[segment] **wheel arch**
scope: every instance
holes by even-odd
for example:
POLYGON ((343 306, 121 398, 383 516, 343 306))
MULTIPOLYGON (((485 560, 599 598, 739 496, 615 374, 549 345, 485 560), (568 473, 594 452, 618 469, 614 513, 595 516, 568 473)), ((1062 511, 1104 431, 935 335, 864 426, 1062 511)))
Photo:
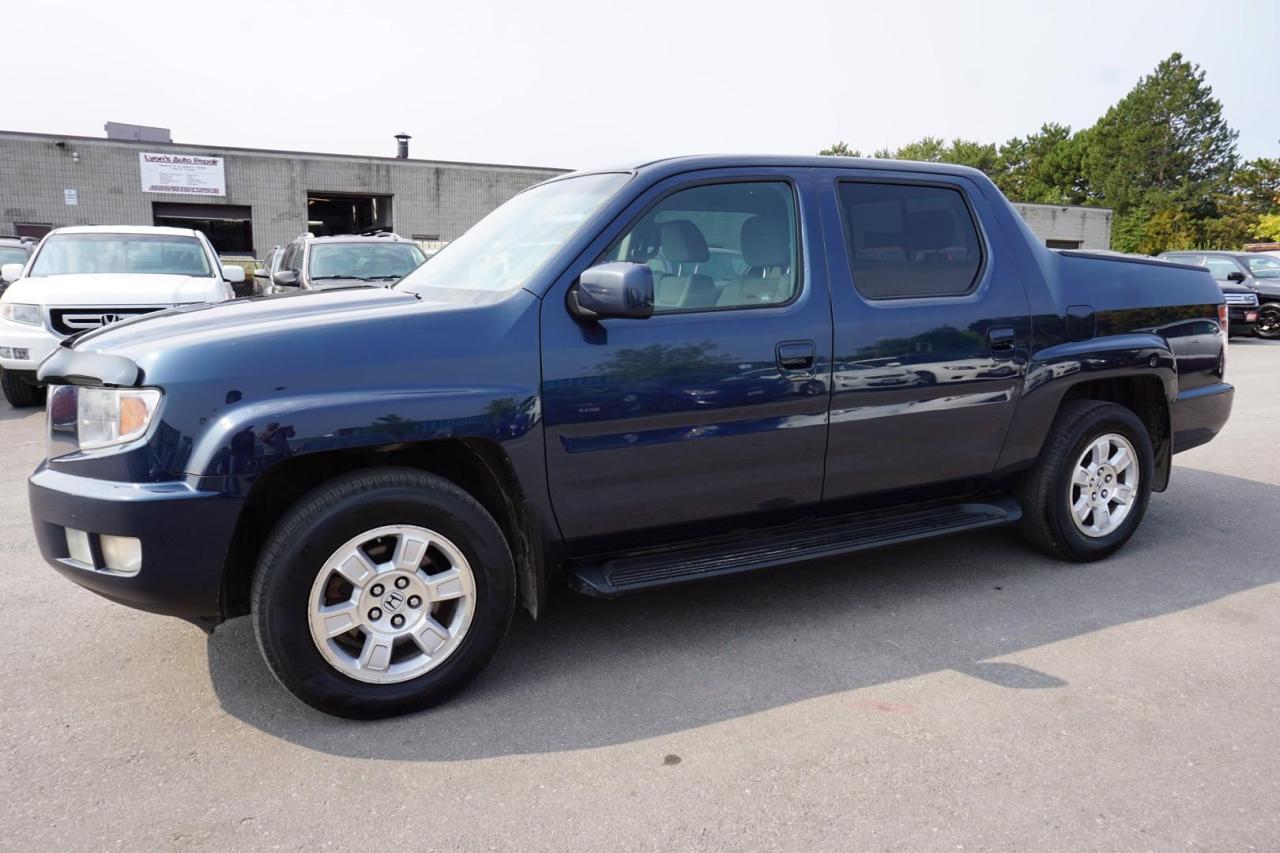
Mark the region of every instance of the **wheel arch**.
POLYGON ((546 564, 536 512, 525 495, 507 453, 494 441, 476 438, 449 438, 410 443, 334 450, 298 455, 277 462, 255 479, 241 509, 225 565, 220 609, 223 619, 248 613, 249 593, 259 554, 269 534, 287 510, 312 489, 342 474, 374 467, 399 466, 419 469, 444 477, 469 493, 490 513, 505 535, 516 567, 519 601, 535 619, 546 598, 546 564))
POLYGON ((1170 477, 1172 450, 1172 434, 1170 408, 1166 390, 1159 377, 1149 373, 1080 381, 1069 387, 1060 402, 1058 409, 1075 400, 1094 400, 1112 403, 1126 407, 1141 419, 1146 427, 1152 443, 1155 468, 1152 490, 1159 492, 1166 489, 1170 477))

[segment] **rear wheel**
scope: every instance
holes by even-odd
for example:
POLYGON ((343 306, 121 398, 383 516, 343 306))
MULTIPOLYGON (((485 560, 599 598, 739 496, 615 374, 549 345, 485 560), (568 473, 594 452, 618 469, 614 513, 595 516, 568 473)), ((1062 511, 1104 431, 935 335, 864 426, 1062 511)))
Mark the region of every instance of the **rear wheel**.
POLYGON ((320 710, 347 717, 383 717, 422 709, 450 697, 476 676, 492 656, 510 624, 514 612, 515 586, 512 557, 500 528, 477 501, 451 482, 413 469, 383 469, 341 477, 309 494, 277 525, 263 551, 255 577, 251 605, 258 644, 273 674, 289 691, 320 710))
POLYGON ((1280 305, 1274 304, 1263 305, 1258 314, 1258 319, 1254 329, 1255 333, 1258 337, 1270 340, 1280 338, 1280 305))
POLYGON ((45 400, 46 391, 44 386, 33 384, 13 372, 0 369, 0 386, 7 401, 14 407, 31 407, 43 404, 45 400))
POLYGON ((1112 403, 1083 400, 1069 402, 1061 410, 1034 469, 1022 481, 1019 495, 1024 513, 1020 528, 1027 542, 1056 557, 1079 562, 1100 559, 1118 550, 1134 533, 1149 503, 1154 465, 1152 444, 1144 423, 1129 409, 1112 403))

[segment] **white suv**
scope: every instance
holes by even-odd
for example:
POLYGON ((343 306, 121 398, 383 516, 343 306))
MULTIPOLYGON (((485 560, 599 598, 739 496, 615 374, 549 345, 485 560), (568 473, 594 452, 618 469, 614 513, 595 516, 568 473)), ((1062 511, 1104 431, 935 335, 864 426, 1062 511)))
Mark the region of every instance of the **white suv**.
POLYGON ((233 298, 232 284, 244 281, 244 269, 231 265, 224 268, 204 234, 189 229, 129 226, 84 226, 60 228, 48 233, 26 264, 8 264, 0 268, 0 278, 9 283, 0 298, 0 377, 5 398, 14 406, 38 405, 43 401, 44 391, 36 381, 36 368, 65 338, 79 332, 175 306, 223 301, 233 298))

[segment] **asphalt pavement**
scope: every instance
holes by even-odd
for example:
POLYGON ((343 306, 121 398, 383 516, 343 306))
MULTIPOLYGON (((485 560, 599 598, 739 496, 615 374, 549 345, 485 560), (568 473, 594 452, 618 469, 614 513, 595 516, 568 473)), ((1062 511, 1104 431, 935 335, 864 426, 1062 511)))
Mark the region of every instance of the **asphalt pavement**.
POLYGON ((567 595, 537 624, 521 616, 496 661, 467 692, 447 706, 406 718, 370 723, 332 719, 304 706, 275 684, 260 660, 246 619, 225 623, 210 637, 186 623, 118 607, 64 580, 39 559, 30 528, 24 479, 44 454, 44 412, 0 407, 0 549, 6 592, 0 602, 0 712, 0 848, 15 850, 900 850, 1280 850, 1280 451, 1280 345, 1245 339, 1231 344, 1227 376, 1238 388, 1233 419, 1216 442, 1177 457, 1170 490, 1155 497, 1140 531, 1120 555, 1087 567, 1058 563, 1026 550, 1007 531, 986 532, 603 602, 567 595))

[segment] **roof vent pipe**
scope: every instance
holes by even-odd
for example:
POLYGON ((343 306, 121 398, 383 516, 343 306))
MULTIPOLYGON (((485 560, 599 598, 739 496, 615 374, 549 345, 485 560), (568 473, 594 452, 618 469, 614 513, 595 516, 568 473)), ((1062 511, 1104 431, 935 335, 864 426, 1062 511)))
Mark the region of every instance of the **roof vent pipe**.
POLYGON ((403 132, 395 135, 397 142, 397 158, 402 159, 408 159, 409 156, 408 143, 411 138, 409 134, 403 132))

